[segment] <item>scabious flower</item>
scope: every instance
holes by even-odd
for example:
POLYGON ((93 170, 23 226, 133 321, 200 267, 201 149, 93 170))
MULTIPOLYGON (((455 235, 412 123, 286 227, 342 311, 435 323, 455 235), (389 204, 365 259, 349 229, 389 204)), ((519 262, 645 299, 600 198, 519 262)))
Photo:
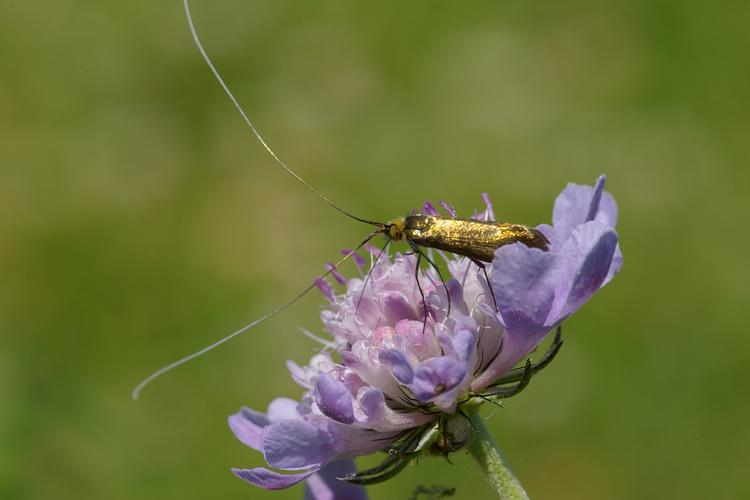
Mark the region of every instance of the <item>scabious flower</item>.
MULTIPOLYGON (((537 226, 550 242, 547 252, 518 242, 500 247, 486 273, 468 259, 440 252, 448 272, 445 283, 434 269, 416 271, 417 259, 414 254, 382 254, 370 247, 371 254, 379 256, 367 272, 362 256, 354 257, 361 275, 347 280, 334 269, 330 274, 344 290, 338 294, 328 281, 320 280, 317 285, 330 303, 320 316, 332 340, 304 367, 288 362, 292 378, 306 390, 300 401, 282 398, 273 401, 265 414, 245 408, 228 419, 231 429, 243 443, 263 453, 268 466, 283 472, 262 468, 232 470, 237 476, 266 489, 285 488, 306 479, 307 498, 367 498, 359 484, 370 484, 394 476, 415 456, 423 452, 447 454, 464 446, 471 431, 463 422, 463 408, 481 401, 508 398, 526 387, 532 375, 548 363, 560 347, 559 326, 618 272, 623 262, 614 228, 618 212, 612 196, 603 190, 603 175, 594 187, 569 184, 555 201, 552 225, 537 226), (555 328, 559 334, 540 362, 513 369, 555 328), (351 458, 381 450, 389 453, 378 467, 356 474, 351 458)), ((486 211, 476 217, 494 220, 493 208, 485 194, 486 211)), ((422 211, 427 214, 438 213, 430 203, 422 211)), ((451 207, 443 204, 450 216, 456 217, 451 207)))

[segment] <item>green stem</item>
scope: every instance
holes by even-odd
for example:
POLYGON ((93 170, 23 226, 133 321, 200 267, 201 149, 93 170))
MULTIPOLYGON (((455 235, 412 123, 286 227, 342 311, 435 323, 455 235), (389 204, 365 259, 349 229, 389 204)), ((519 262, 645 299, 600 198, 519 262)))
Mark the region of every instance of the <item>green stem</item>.
POLYGON ((468 447, 471 454, 483 470, 485 475, 500 499, 505 500, 520 500, 529 498, 520 483, 512 473, 479 413, 478 406, 473 408, 467 408, 467 414, 474 428, 469 441, 468 447))

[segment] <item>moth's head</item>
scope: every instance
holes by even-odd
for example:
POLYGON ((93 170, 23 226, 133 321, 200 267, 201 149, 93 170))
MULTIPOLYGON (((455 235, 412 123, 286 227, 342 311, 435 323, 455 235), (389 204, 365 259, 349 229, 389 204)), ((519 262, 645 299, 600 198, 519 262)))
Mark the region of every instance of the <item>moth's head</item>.
POLYGON ((381 230, 382 233, 387 235, 391 240, 397 240, 395 241, 403 240, 405 237, 404 233, 405 223, 405 217, 399 217, 389 221, 385 224, 383 226, 381 230))

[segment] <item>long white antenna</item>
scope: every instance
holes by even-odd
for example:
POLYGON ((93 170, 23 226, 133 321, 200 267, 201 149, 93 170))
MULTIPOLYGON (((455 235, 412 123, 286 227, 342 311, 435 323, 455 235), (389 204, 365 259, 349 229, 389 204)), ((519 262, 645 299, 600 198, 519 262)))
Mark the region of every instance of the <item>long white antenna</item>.
POLYGON ((204 60, 219 83, 254 135, 277 163, 314 193, 326 203, 348 217, 364 223, 377 226, 382 224, 358 217, 344 210, 336 205, 299 175, 285 164, 269 146, 260 134, 213 64, 202 44, 195 28, 189 7, 188 0, 183 0, 184 9, 190 30, 194 41, 204 60))
POLYGON ((368 235, 366 239, 359 245, 355 249, 350 251, 333 266, 328 269, 324 274, 291 300, 285 304, 266 314, 236 331, 213 343, 195 352, 169 364, 157 370, 142 380, 133 390, 131 395, 134 400, 138 400, 141 391, 154 380, 177 367, 190 361, 208 352, 256 326, 266 320, 281 312, 293 304, 314 288, 319 281, 325 278, 350 258, 355 253, 375 236, 381 233, 376 231, 368 235))

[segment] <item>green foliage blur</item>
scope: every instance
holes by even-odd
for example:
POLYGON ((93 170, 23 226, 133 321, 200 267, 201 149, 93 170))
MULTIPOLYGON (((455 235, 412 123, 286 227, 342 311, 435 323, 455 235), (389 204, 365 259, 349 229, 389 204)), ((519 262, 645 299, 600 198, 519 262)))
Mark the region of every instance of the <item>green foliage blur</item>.
MULTIPOLYGON (((567 182, 590 183, 603 171, 620 206, 619 232, 626 261, 622 273, 565 326, 566 343, 559 357, 522 395, 486 412, 494 434, 530 495, 536 499, 749 498, 750 428, 747 424, 750 339, 742 314, 749 309, 746 219, 750 200, 750 3, 666 0, 542 2, 309 2, 194 0, 194 16, 209 53, 272 147, 298 172, 348 211, 381 221, 404 213, 428 200, 449 199, 464 215, 480 207, 482 190, 492 195, 499 219, 529 224, 549 222, 553 200, 567 182)), ((202 61, 189 36, 180 2, 13 1, 0 3, 0 489, 2 499, 300 499, 301 489, 265 492, 232 477, 228 468, 260 466, 263 458, 234 439, 225 418, 243 405, 263 410, 274 397, 302 394, 286 373, 285 359, 305 363, 317 348, 298 328, 319 332, 322 297, 314 292, 278 318, 147 387, 138 403, 130 400, 130 389, 147 373, 216 339, 288 300, 369 230, 333 211, 277 166, 252 137, 202 61)), ((459 452, 452 460, 424 459, 390 482, 370 488, 372 499, 405 499, 422 484, 457 488, 455 499, 490 498, 490 491, 469 457, 459 452)))

